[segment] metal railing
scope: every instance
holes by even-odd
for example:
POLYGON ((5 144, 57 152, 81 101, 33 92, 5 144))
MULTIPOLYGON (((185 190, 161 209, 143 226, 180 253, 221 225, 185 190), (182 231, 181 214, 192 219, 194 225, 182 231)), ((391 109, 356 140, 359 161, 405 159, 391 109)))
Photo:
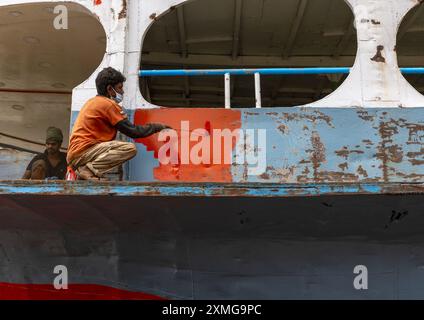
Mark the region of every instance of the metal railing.
MULTIPOLYGON (((254 75, 255 83, 255 88, 256 108, 261 108, 262 104, 261 91, 261 75, 302 75, 325 74, 349 74, 352 69, 348 67, 312 67, 308 68, 273 68, 251 69, 207 69, 185 70, 181 69, 169 70, 142 70, 138 73, 140 77, 177 77, 182 76, 186 77, 201 76, 224 76, 225 98, 225 108, 231 108, 231 75, 254 75)), ((403 74, 424 74, 424 68, 419 67, 415 68, 399 68, 403 74)))

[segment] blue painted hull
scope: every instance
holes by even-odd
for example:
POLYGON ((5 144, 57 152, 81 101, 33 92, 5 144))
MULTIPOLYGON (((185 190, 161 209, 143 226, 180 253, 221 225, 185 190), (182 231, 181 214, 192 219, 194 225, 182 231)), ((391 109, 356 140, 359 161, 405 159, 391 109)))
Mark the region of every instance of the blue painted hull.
MULTIPOLYGON (((244 109, 218 110, 214 120, 196 120, 198 125, 191 125, 190 130, 207 127, 216 128, 221 118, 225 119, 230 111, 239 113, 240 131, 254 130, 256 139, 258 130, 266 130, 266 145, 261 148, 266 150, 266 165, 263 173, 255 175, 246 175, 247 164, 236 164, 235 148, 232 152, 233 161, 230 170, 231 183, 297 183, 301 184, 312 183, 333 183, 424 182, 424 154, 422 146, 424 135, 423 108, 397 109, 384 108, 370 109, 345 108, 341 109, 317 108, 275 108, 271 109, 244 109)), ((137 157, 128 165, 129 179, 135 181, 165 181, 187 182, 186 180, 171 175, 164 177, 156 174, 160 164, 153 151, 149 149, 140 141, 137 145, 139 151, 137 157)), ((136 112, 152 122, 177 123, 184 121, 194 122, 194 119, 202 119, 207 109, 162 109, 140 110, 136 112)), ((208 174, 213 167, 198 165, 195 171, 203 172, 206 178, 202 181, 190 180, 190 182, 220 182, 215 174, 208 174)), ((256 143, 252 148, 260 147, 256 143)))

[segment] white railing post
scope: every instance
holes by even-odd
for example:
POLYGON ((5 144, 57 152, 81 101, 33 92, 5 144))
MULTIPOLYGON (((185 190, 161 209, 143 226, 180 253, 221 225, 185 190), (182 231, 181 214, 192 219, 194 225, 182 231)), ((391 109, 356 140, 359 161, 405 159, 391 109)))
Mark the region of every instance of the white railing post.
POLYGON ((261 86, 260 73, 255 73, 255 94, 256 104, 256 108, 260 108, 262 107, 261 96, 261 86))
POLYGON ((230 74, 228 73, 226 73, 224 77, 225 85, 225 107, 226 109, 230 109, 231 107, 231 89, 230 78, 230 74))

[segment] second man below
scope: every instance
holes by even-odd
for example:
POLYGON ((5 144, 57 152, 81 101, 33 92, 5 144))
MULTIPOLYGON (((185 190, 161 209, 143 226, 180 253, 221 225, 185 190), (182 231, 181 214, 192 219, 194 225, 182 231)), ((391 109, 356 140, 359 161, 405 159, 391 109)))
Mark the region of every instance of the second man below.
POLYGON ((28 166, 22 179, 39 180, 49 179, 50 180, 64 180, 65 178, 67 166, 66 158, 66 154, 60 151, 63 140, 63 133, 59 128, 53 127, 48 127, 46 135, 46 148, 45 152, 34 157, 28 166))
POLYGON ((133 158, 137 152, 136 147, 134 143, 119 141, 115 140, 118 131, 129 137, 134 139, 147 137, 170 127, 162 124, 151 123, 143 126, 132 124, 128 119, 126 114, 123 109, 119 104, 123 99, 123 85, 126 80, 122 73, 110 67, 101 71, 96 78, 96 86, 98 95, 87 102, 80 111, 75 123, 70 140, 67 157, 69 166, 72 167, 79 179, 86 180, 100 180, 104 174, 125 162, 133 158))

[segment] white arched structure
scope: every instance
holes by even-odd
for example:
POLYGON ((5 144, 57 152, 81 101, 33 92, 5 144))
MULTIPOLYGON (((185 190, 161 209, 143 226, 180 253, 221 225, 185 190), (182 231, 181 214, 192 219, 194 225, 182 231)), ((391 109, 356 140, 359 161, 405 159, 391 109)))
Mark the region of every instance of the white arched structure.
POLYGON ((316 107, 424 107, 424 97, 409 84, 399 70, 396 49, 396 38, 399 27, 406 14, 415 6, 419 4, 420 0, 346 0, 354 11, 358 42, 358 50, 356 60, 352 70, 345 82, 334 92, 323 99, 307 106, 316 107))
MULTIPOLYGON (((351 73, 343 84, 334 92, 323 99, 305 106, 308 107, 331 107, 335 108, 358 107, 424 107, 424 96, 415 90, 405 79, 400 72, 397 62, 396 45, 396 35, 401 22, 410 9, 422 2, 419 0, 346 0, 354 12, 358 41, 358 53, 351 73)), ((113 0, 109 1, 77 0, 66 1, 73 2, 84 6, 99 18, 107 34, 107 52, 101 64, 91 77, 73 90, 72 111, 79 111, 86 100, 96 94, 94 80, 99 70, 107 65, 123 71, 127 77, 126 90, 124 105, 129 109, 159 107, 146 101, 140 93, 138 74, 144 37, 152 23, 159 17, 179 5, 185 4, 189 0, 113 0)), ((30 0, 4 0, 2 5, 42 2, 30 0)), ((45 2, 60 3, 57 1, 41 1, 45 2)))

